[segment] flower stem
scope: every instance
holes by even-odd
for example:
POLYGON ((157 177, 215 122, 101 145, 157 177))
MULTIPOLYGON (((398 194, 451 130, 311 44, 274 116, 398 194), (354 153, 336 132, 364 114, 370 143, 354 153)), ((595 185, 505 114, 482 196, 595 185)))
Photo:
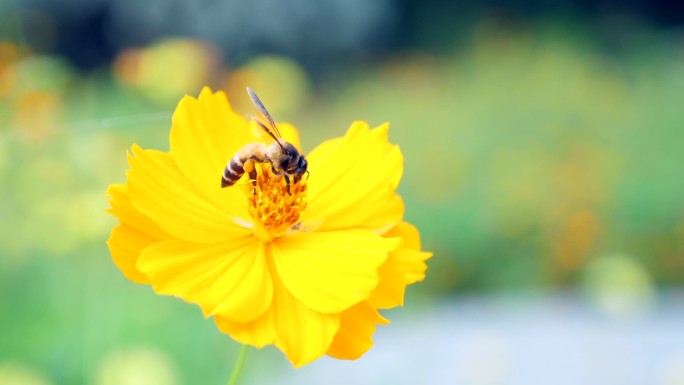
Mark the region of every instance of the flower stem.
POLYGON ((237 384, 246 360, 249 348, 246 344, 242 346, 237 359, 235 363, 229 380, 228 385, 235 385, 237 384))

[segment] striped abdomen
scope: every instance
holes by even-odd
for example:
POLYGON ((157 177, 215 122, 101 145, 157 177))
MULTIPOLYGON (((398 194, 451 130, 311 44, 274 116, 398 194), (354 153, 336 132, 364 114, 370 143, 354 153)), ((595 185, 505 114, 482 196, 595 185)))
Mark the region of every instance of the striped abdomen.
POLYGON ((231 159, 228 163, 222 175, 221 184, 222 187, 228 187, 234 185, 242 176, 245 172, 246 167, 248 172, 253 170, 252 162, 256 161, 261 162, 266 162, 266 146, 262 143, 250 143, 241 148, 231 159))

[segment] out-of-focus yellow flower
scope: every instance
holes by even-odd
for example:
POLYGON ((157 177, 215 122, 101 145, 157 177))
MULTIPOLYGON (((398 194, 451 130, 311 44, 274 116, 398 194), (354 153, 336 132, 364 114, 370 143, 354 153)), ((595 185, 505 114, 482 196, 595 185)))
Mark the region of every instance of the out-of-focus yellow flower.
POLYGON ((249 86, 259 90, 259 95, 269 101, 268 110, 276 116, 291 114, 303 107, 309 94, 309 82, 305 70, 293 60, 284 57, 268 55, 258 57, 231 71, 225 77, 223 88, 231 100, 233 108, 237 112, 248 111, 252 107, 248 98, 243 98, 245 87, 249 86))
POLYGON ((31 140, 36 140, 44 138, 53 133, 57 130, 57 125, 55 124, 62 109, 62 101, 59 95, 53 92, 37 91, 23 93, 18 97, 14 106, 14 111, 13 122, 20 130, 21 135, 25 138, 31 140))
MULTIPOLYGON (((245 144, 269 139, 258 127, 234 112, 223 93, 213 93, 205 87, 198 98, 184 97, 175 111, 170 136, 170 152, 142 149, 134 144, 126 183, 109 186, 111 211, 121 222, 112 232, 108 244, 115 263, 130 280, 151 285, 158 294, 175 296, 199 305, 206 317, 213 316, 220 330, 242 343, 260 347, 272 344, 280 348, 295 366, 301 366, 326 354, 339 359, 357 359, 371 347, 375 325, 389 322, 377 311, 403 305, 405 286, 424 279, 428 253, 421 251, 419 232, 403 219, 404 203, 395 191, 403 172, 403 157, 398 147, 387 142, 388 124, 370 130, 366 122, 354 122, 345 136, 326 141, 307 155, 310 175, 290 186, 267 165, 256 164, 257 182, 254 188, 245 175, 235 187, 221 188, 219 180, 228 160, 245 144)), ((299 148, 297 129, 285 123, 278 125, 285 140, 299 148)))
POLYGON ((213 73, 219 65, 219 59, 215 48, 207 42, 199 40, 174 38, 160 41, 146 48, 134 48, 123 51, 115 60, 113 64, 113 71, 116 79, 122 83, 132 87, 154 102, 162 104, 171 103, 190 90, 194 90, 212 80, 213 73))
POLYGON ((559 230, 553 234, 553 238, 551 242, 551 249, 555 260, 563 270, 576 270, 583 266, 586 260, 592 252, 600 233, 600 221, 596 213, 590 210, 580 210, 569 215, 565 218, 559 230))
POLYGON ((26 51, 20 47, 8 41, 0 40, 0 99, 5 98, 14 87, 17 81, 17 63, 19 62, 23 55, 22 51, 26 51))

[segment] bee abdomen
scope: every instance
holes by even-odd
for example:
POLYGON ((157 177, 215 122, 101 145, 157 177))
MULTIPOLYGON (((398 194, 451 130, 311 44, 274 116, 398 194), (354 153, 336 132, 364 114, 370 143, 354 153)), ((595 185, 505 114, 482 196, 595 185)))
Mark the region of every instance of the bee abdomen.
POLYGON ((230 161, 224 170, 222 175, 221 186, 224 187, 228 187, 234 185, 241 177, 244 173, 244 161, 240 157, 238 152, 230 161))
MULTIPOLYGON (((243 147, 235 154, 226 167, 222 175, 221 186, 224 187, 228 187, 234 185, 242 176, 245 172, 245 164, 248 162, 263 162, 267 161, 265 144, 256 142, 248 144, 243 147)), ((253 167, 248 167, 248 171, 252 171, 253 167)))

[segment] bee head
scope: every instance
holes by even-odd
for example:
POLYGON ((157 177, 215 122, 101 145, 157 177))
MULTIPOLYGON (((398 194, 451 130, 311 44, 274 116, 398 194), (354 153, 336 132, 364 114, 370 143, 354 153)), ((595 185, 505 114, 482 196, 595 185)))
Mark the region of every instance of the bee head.
POLYGON ((306 170, 308 165, 305 159, 293 145, 280 139, 279 143, 273 143, 269 149, 269 157, 272 163, 276 168, 289 174, 295 174, 302 175, 306 170))

